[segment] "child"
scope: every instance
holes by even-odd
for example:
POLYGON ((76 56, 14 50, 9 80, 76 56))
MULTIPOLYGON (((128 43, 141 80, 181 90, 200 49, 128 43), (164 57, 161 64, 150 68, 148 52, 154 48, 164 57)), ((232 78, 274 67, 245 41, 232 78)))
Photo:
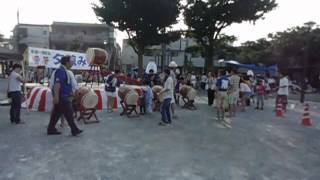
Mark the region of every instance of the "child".
POLYGON ((140 96, 140 114, 146 114, 146 113, 150 114, 152 113, 153 103, 153 92, 151 86, 153 85, 148 81, 144 81, 144 83, 145 87, 143 89, 142 96, 140 96))
POLYGON ((263 110, 264 102, 265 91, 265 87, 263 85, 262 80, 258 80, 258 82, 255 88, 255 89, 257 96, 257 105, 256 109, 258 110, 260 110, 258 109, 263 110), (262 104, 261 105, 261 106, 258 105, 262 104))
POLYGON ((144 97, 145 95, 144 101, 145 99, 145 105, 146 111, 149 115, 150 114, 152 113, 153 105, 153 93, 152 88, 148 85, 144 91, 144 97))
POLYGON ((142 90, 142 93, 140 97, 139 96, 140 102, 140 114, 143 115, 146 113, 146 104, 145 101, 146 103, 145 98, 146 100, 145 96, 146 94, 145 90, 142 90))

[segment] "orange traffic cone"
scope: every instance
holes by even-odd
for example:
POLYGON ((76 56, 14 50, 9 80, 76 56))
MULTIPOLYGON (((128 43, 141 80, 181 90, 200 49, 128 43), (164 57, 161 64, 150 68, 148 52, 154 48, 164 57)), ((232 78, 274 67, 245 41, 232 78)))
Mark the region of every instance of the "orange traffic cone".
POLYGON ((305 107, 302 121, 302 125, 307 126, 311 126, 312 124, 309 112, 309 104, 305 104, 305 107))
POLYGON ((280 100, 277 104, 276 111, 276 117, 284 117, 283 109, 281 101, 280 100))

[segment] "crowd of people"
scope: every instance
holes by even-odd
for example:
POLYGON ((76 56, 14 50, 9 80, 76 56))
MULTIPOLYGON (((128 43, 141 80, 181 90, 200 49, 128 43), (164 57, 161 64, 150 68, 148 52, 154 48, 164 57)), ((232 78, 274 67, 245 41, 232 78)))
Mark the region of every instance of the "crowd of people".
MULTIPOLYGON (((171 62, 166 70, 160 73, 154 73, 153 68, 140 79, 145 87, 140 97, 140 114, 147 114, 153 113, 154 107, 154 99, 152 90, 152 86, 159 85, 163 87, 157 95, 163 97, 163 101, 160 107, 161 117, 161 121, 158 125, 165 126, 170 125, 173 119, 178 118, 175 111, 180 99, 180 88, 184 85, 188 85, 200 91, 207 92, 208 105, 216 107, 217 113, 217 121, 228 128, 232 128, 230 119, 236 116, 236 110, 246 111, 247 106, 256 102, 256 110, 264 110, 264 99, 268 97, 272 92, 277 92, 276 102, 283 104, 284 109, 286 109, 287 99, 289 92, 289 81, 286 76, 280 75, 279 81, 273 78, 266 76, 255 76, 244 74, 238 74, 237 69, 225 70, 219 70, 217 73, 209 72, 208 75, 204 74, 199 78, 193 73, 182 74, 175 63, 171 62)), ((73 111, 74 113, 73 100, 77 85, 74 75, 70 69, 72 65, 71 59, 68 55, 61 59, 61 66, 53 72, 49 81, 50 87, 52 91, 54 105, 51 113, 50 120, 47 130, 47 135, 57 135, 61 134, 56 127, 57 122, 64 116, 71 129, 71 134, 75 136, 83 132, 77 126, 74 120, 73 111)), ((12 123, 23 123, 20 119, 21 98, 21 83, 27 82, 20 74, 21 70, 21 66, 17 64, 14 67, 9 77, 8 90, 8 95, 12 100, 10 112, 10 118, 12 123)), ((105 89, 108 101, 108 112, 112 113, 114 102, 118 96, 116 89, 123 83, 119 77, 121 71, 116 71, 108 75, 105 79, 105 89)))

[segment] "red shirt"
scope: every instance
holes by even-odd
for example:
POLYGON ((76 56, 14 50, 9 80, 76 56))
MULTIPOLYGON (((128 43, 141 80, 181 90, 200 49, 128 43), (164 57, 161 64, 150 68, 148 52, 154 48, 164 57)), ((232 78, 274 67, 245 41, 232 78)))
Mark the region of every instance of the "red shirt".
POLYGON ((256 87, 256 91, 258 95, 262 96, 265 95, 265 87, 262 85, 257 85, 256 87))

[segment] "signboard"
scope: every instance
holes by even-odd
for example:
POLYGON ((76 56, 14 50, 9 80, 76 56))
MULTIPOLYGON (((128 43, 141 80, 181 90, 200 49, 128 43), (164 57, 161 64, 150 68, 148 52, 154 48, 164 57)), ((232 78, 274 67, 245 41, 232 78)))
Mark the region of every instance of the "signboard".
POLYGON ((27 54, 28 62, 28 66, 32 67, 45 66, 48 68, 59 68, 60 64, 60 61, 62 57, 67 55, 71 56, 71 58, 73 65, 71 69, 78 70, 87 70, 91 69, 86 59, 86 54, 84 53, 80 53, 68 51, 53 50, 49 49, 37 48, 29 47, 27 51, 28 51, 28 56, 27 54))

